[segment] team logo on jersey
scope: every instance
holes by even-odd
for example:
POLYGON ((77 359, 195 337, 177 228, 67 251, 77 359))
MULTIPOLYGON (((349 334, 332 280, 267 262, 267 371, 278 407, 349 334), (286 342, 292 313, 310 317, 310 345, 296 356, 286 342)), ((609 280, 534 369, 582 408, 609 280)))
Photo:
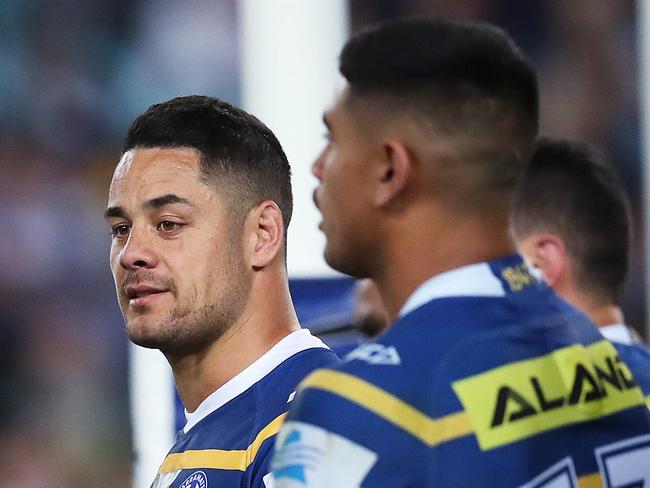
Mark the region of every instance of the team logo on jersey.
POLYGON ((401 359, 395 347, 393 346, 386 346, 376 343, 368 343, 362 345, 345 356, 343 360, 348 361, 358 359, 374 365, 397 365, 401 364, 401 359))
POLYGON ((193 473, 181 484, 179 488, 207 488, 207 477, 203 471, 198 471, 193 473))
POLYGON ((362 446, 346 438, 313 425, 295 421, 287 421, 276 438, 275 455, 272 462, 273 476, 272 488, 301 488, 305 486, 329 486, 339 488, 359 488, 377 459, 377 454, 362 446))
POLYGON ((534 275, 530 271, 527 265, 521 263, 520 265, 507 267, 501 272, 502 278, 506 281, 513 292, 520 292, 526 287, 537 282, 538 281, 534 275))
POLYGON ((606 340, 588 346, 574 345, 559 349, 545 356, 508 364, 456 382, 452 385, 471 420, 481 448, 485 450, 526 438, 538 433, 570 424, 594 419, 642 404, 644 399, 627 366, 620 360, 614 347, 606 340))
POLYGON ((291 430, 278 442, 276 450, 280 455, 273 461, 274 475, 275 479, 286 478, 302 485, 306 485, 306 470, 308 464, 319 460, 323 453, 318 450, 312 450, 311 455, 304 456, 298 453, 304 446, 301 445, 302 435, 298 429, 291 430))

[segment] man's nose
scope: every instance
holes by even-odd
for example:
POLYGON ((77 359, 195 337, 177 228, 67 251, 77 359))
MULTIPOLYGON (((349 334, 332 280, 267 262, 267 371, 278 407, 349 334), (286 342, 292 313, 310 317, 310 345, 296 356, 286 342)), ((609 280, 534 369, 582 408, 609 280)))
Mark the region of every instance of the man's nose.
POLYGON ((119 261, 122 267, 130 270, 138 268, 155 268, 159 262, 152 242, 153 236, 148 236, 145 229, 136 230, 134 226, 131 230, 126 243, 120 254, 119 261))
POLYGON ((323 150, 312 164, 311 171, 314 176, 318 179, 321 180, 322 173, 324 161, 325 150, 323 150))

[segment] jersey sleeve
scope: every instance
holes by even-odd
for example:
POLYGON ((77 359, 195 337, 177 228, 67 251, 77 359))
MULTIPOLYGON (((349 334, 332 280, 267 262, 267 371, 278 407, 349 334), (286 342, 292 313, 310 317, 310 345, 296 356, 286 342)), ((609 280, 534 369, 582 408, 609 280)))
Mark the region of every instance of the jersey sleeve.
POLYGON ((272 463, 274 488, 313 487, 324 487, 356 488, 362 485, 377 487, 390 487, 407 486, 406 476, 419 474, 404 468, 404 461, 411 467, 424 445, 418 439, 391 421, 390 416, 394 414, 399 415, 394 408, 399 400, 372 383, 347 372, 326 369, 315 372, 302 383, 287 419, 277 438, 275 455, 272 463), (404 456, 394 456, 395 449, 402 449, 404 456), (393 411, 385 415, 385 408, 393 411))
POLYGON ((343 405, 342 412, 338 400, 333 394, 310 386, 307 380, 294 400, 290 415, 280 432, 276 441, 276 453, 273 463, 273 488, 312 487, 320 487, 335 486, 343 488, 359 487, 377 459, 377 454, 367 447, 357 441, 356 425, 359 419, 352 421, 350 413, 343 405))

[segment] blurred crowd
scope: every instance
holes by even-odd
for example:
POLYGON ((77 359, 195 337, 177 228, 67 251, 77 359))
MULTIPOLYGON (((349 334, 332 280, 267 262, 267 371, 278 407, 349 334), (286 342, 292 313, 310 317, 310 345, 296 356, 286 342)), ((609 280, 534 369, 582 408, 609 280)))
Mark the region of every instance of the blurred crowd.
MULTIPOLYGON (((0 4, 0 206, 4 225, 0 237, 0 460, 0 488, 101 487, 129 486, 132 460, 128 406, 127 344, 108 266, 109 234, 102 217, 109 179, 120 152, 120 140, 132 118, 152 103, 183 94, 200 93, 239 103, 237 0, 102 0, 72 1, 3 0, 0 4)), ((632 270, 623 303, 628 321, 642 332, 645 327, 644 258, 642 250, 639 123, 637 27, 635 1, 599 2, 592 0, 350 0, 351 32, 380 19, 416 14, 491 21, 506 28, 523 47, 537 69, 541 80, 542 134, 600 145, 620 172, 632 199, 636 226, 632 270)))

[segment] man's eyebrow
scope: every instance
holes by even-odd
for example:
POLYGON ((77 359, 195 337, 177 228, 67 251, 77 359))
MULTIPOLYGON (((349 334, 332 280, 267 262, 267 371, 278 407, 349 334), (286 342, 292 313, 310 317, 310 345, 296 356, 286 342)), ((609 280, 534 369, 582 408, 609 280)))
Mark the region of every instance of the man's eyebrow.
POLYGON ((185 198, 179 196, 175 194, 167 194, 149 200, 144 203, 143 207, 146 209, 158 209, 167 205, 180 203, 194 208, 194 204, 185 198))
MULTIPOLYGON (((167 194, 159 197, 153 198, 147 201, 143 204, 143 208, 148 209, 158 209, 171 204, 183 204, 194 208, 194 204, 187 199, 174 194, 167 194)), ((124 208, 117 206, 111 206, 113 207, 108 207, 104 213, 104 218, 129 218, 124 208)))
POLYGON ((112 206, 114 207, 109 207, 105 210, 104 214, 104 218, 108 219, 109 218, 128 218, 125 210, 121 207, 117 206, 112 206))

